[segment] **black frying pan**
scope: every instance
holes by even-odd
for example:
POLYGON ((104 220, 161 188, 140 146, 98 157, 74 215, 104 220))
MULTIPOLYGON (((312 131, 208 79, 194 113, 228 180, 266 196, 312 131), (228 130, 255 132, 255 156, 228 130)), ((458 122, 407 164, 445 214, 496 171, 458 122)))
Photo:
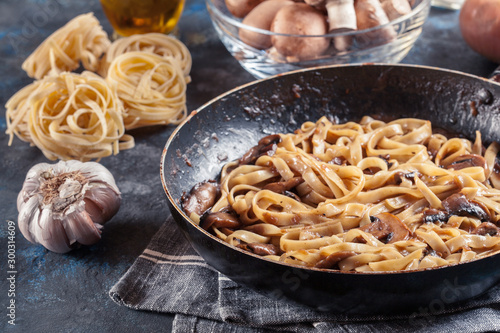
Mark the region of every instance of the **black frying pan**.
POLYGON ((386 273, 353 273, 297 268, 268 260, 228 245, 192 223, 182 211, 179 204, 182 194, 189 191, 197 182, 217 178, 223 164, 240 157, 262 137, 268 134, 292 131, 308 120, 315 121, 323 115, 329 115, 340 122, 360 119, 365 115, 375 115, 387 118, 414 117, 431 120, 433 125, 475 139, 475 130, 480 130, 485 140, 500 141, 500 84, 474 76, 456 72, 418 66, 394 65, 353 65, 329 67, 300 71, 255 82, 233 90, 213 100, 194 112, 174 132, 168 141, 163 152, 161 171, 162 180, 172 215, 196 251, 213 267, 235 281, 269 296, 307 305, 320 310, 359 314, 413 311, 423 306, 441 305, 461 301, 478 295, 497 283, 500 278, 500 254, 472 262, 422 271, 386 273))

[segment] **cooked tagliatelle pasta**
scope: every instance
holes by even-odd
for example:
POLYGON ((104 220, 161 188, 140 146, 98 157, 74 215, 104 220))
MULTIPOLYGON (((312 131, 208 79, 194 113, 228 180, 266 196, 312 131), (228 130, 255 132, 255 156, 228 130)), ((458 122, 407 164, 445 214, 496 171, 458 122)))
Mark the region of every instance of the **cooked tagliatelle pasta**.
POLYGON ((499 167, 496 160, 500 145, 494 143, 484 149, 479 131, 474 141, 433 132, 430 121, 415 119, 403 119, 387 122, 365 117, 358 123, 334 124, 324 117, 315 122, 306 122, 295 133, 266 136, 239 160, 227 163, 222 170, 219 184, 208 181, 197 185, 182 201, 183 211, 202 227, 230 244, 277 261, 300 266, 358 272, 416 270, 468 261, 498 253, 500 249, 500 194, 498 178, 499 167))
POLYGON ((102 77, 90 72, 84 72, 80 74, 64 72, 56 76, 48 76, 24 88, 10 98, 6 105, 7 132, 11 137, 15 134, 23 140, 31 143, 40 148, 46 157, 51 160, 60 159, 64 160, 75 159, 83 161, 96 160, 134 146, 134 141, 131 136, 124 134, 125 130, 122 115, 122 105, 114 92, 102 77))
POLYGON ((117 87, 117 93, 124 106, 124 122, 126 129, 136 128, 146 126, 164 124, 179 124, 187 115, 186 102, 186 79, 177 61, 170 58, 165 58, 155 54, 144 52, 128 52, 116 57, 111 64, 106 77, 107 82, 113 86, 117 87))
POLYGON ((70 21, 51 35, 41 44, 37 48, 24 62, 22 66, 29 76, 36 79, 40 79, 49 74, 56 75, 62 72, 75 70, 79 67, 81 62, 84 68, 91 71, 95 71, 98 69, 100 58, 110 44, 107 34, 102 28, 99 22, 92 13, 87 13, 76 17, 70 21))
POLYGON ((145 33, 147 34, 134 35, 127 37, 117 39, 108 48, 105 55, 102 59, 99 72, 104 78, 106 75, 109 67, 112 61, 117 57, 125 53, 138 51, 156 54, 162 57, 176 60, 180 66, 188 83, 190 80, 189 76, 192 64, 192 57, 186 45, 174 37, 159 33, 145 33))

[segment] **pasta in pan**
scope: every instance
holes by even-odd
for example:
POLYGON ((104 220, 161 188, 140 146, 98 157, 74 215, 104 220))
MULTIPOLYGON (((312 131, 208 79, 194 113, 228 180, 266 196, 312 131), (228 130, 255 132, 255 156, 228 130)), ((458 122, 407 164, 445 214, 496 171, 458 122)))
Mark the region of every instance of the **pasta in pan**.
POLYGON ((201 226, 230 244, 277 261, 300 266, 347 271, 395 271, 424 269, 467 261, 491 255, 500 251, 500 195, 496 157, 500 146, 495 143, 484 149, 479 131, 474 142, 461 138, 450 138, 433 130, 429 121, 417 119, 403 119, 387 122, 365 117, 358 123, 334 124, 324 117, 315 122, 306 122, 295 133, 266 136, 240 159, 226 164, 222 169, 220 182, 217 186, 212 182, 199 183, 182 201, 183 210, 201 226))

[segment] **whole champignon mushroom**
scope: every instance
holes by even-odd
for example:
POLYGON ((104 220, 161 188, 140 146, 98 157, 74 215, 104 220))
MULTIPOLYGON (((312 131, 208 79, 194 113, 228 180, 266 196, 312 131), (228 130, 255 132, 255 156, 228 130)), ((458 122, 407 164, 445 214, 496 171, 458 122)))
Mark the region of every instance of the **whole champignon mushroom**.
POLYGON ((272 35, 272 41, 273 45, 280 54, 286 57, 290 61, 308 60, 316 58, 322 55, 328 48, 330 44, 330 39, 323 37, 328 31, 328 27, 325 15, 319 10, 304 3, 295 3, 281 8, 277 13, 272 23, 271 28, 272 32, 281 34, 304 35, 308 36, 313 35, 318 37, 303 37, 272 35))
POLYGON ((250 11, 258 5, 265 0, 225 0, 225 2, 226 6, 230 13, 236 17, 241 18, 245 17, 250 11))
MULTIPOLYGON (((271 29, 272 22, 276 14, 282 7, 293 4, 293 1, 285 0, 269 0, 261 3, 251 10, 245 17, 242 22, 244 24, 256 28, 268 31, 271 29)), ((241 28, 239 31, 239 37, 246 44, 258 49, 267 49, 272 47, 271 36, 246 29, 241 28)))
MULTIPOLYGON (((389 19, 382 6, 379 0, 355 0, 355 7, 358 30, 362 30, 369 29, 389 23, 389 19)), ((367 32, 358 37, 357 38, 357 42, 363 47, 381 45, 390 42, 396 38, 396 32, 392 26, 386 26, 386 27, 367 32)))
POLYGON ((405 15, 411 12, 412 9, 410 4, 408 0, 381 0, 381 4, 383 9, 388 17, 390 21, 394 20, 401 16, 405 15))
MULTIPOLYGON (((307 4, 315 7, 319 9, 325 9, 328 17, 329 33, 339 33, 353 31, 357 30, 357 24, 356 15, 354 7, 354 0, 304 0, 307 4)), ((346 51, 352 44, 352 36, 339 36, 333 38, 333 45, 337 51, 346 51)))

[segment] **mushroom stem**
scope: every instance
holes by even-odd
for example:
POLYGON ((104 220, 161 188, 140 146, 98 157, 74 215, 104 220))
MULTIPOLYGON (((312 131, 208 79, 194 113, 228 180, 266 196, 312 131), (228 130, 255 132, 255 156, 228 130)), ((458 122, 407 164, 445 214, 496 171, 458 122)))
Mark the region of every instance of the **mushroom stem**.
MULTIPOLYGON (((329 33, 335 32, 338 33, 342 32, 355 31, 357 28, 357 24, 356 13, 354 7, 354 0, 327 0, 325 3, 325 7, 327 11, 329 26, 329 33)), ((352 44, 352 36, 340 36, 333 38, 333 43, 337 51, 346 51, 352 44)))

